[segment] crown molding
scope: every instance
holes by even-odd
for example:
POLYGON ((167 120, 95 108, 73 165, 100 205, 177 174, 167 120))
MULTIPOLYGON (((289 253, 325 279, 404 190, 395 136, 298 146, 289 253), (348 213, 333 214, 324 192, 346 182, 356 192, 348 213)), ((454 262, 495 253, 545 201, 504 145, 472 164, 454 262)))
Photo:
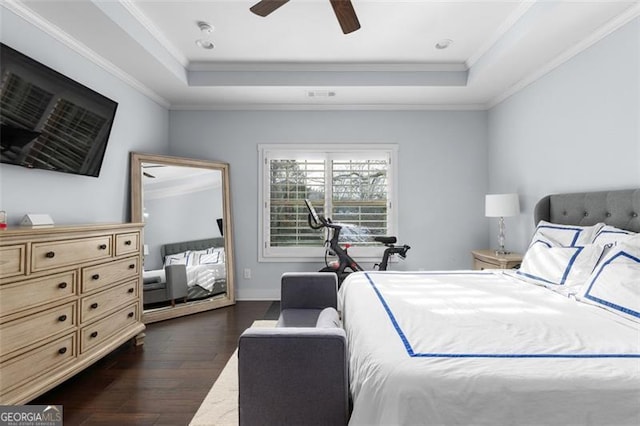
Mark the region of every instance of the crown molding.
POLYGON ((470 69, 484 55, 492 49, 496 43, 508 33, 512 28, 531 8, 539 0, 529 0, 531 1, 521 2, 514 12, 511 13, 507 18, 496 30, 490 39, 483 45, 472 55, 467 59, 466 64, 467 68, 470 69))
POLYGON ((172 105, 169 111, 481 111, 489 109, 486 104, 341 104, 337 105, 325 104, 236 104, 232 105, 222 104, 212 104, 208 105, 172 105))
POLYGON ((332 63, 270 62, 201 62, 191 62, 186 69, 191 72, 314 72, 429 72, 466 72, 469 68, 463 63, 420 63, 416 62, 402 63, 345 63, 336 62, 332 63))
POLYGON ((602 26, 600 29, 587 38, 581 41, 537 70, 531 73, 509 88, 504 92, 490 100, 486 105, 489 109, 494 107, 538 80, 558 67, 603 39, 640 15, 640 2, 629 8, 626 12, 616 17, 602 26))
POLYGON ((43 18, 29 8, 19 0, 2 0, 2 6, 38 28, 88 60, 95 64, 160 105, 166 108, 170 108, 170 103, 152 90, 101 56, 85 45, 75 39, 58 27, 43 18))
POLYGON ((146 31, 150 33, 163 48, 179 63, 185 68, 189 65, 189 61, 164 35, 140 9, 139 7, 134 4, 131 0, 119 0, 119 2, 139 23, 146 31))

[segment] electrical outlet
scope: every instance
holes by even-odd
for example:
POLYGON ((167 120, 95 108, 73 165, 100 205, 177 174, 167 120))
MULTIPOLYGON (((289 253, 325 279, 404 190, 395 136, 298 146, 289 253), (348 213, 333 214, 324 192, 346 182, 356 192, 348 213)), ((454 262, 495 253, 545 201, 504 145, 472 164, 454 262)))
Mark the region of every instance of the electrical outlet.
POLYGON ((251 279, 251 269, 249 268, 245 268, 243 272, 244 279, 251 279))

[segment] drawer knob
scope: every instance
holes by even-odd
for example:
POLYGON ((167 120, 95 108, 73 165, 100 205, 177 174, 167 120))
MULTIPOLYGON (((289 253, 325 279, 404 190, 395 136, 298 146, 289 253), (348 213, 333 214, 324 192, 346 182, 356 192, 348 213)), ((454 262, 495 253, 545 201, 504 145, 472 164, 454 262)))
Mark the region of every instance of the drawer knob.
POLYGON ((98 280, 100 278, 99 274, 95 274, 91 276, 92 280, 98 280))
POLYGON ((54 258, 55 256, 55 252, 51 251, 50 251, 46 253, 45 252, 45 257, 48 258, 54 258))
POLYGON ((91 333, 90 336, 92 338, 94 338, 98 336, 98 332, 96 331, 95 331, 91 333))
POLYGON ((58 284, 58 288, 63 289, 65 289, 67 287, 67 283, 66 282, 62 282, 58 284))
POLYGON ((124 243, 125 245, 130 246, 132 243, 132 241, 130 240, 126 240, 124 243))
POLYGON ((60 353, 61 355, 66 353, 67 352, 67 348, 65 347, 63 347, 59 349, 58 351, 59 355, 60 353))
POLYGON ((104 250, 108 247, 107 246, 106 244, 102 244, 98 246, 98 249, 103 250, 104 250))
POLYGON ((134 312, 129 312, 128 315, 129 319, 130 318, 134 316, 134 312))
POLYGON ((58 319, 61 323, 62 322, 66 321, 67 317, 67 315, 64 315, 64 314, 60 316, 59 315, 58 319))
POLYGON ((129 267, 129 269, 135 269, 135 264, 130 264, 129 267))
POLYGON ((128 293, 134 293, 134 288, 129 288, 128 291, 128 293))
POLYGON ((91 309, 97 309, 98 307, 98 303, 92 303, 90 306, 91 309))

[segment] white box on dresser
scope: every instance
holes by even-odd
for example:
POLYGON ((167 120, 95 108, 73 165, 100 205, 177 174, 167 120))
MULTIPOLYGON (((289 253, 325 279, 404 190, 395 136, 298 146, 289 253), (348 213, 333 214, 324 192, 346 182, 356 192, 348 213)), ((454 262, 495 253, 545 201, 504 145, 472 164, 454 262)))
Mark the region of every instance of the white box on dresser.
POLYGON ((0 231, 0 405, 26 403, 76 374, 130 339, 135 339, 135 344, 142 345, 145 327, 141 320, 142 308, 141 271, 142 267, 141 236, 142 224, 130 223, 126 224, 102 224, 40 228, 21 227, 0 231))

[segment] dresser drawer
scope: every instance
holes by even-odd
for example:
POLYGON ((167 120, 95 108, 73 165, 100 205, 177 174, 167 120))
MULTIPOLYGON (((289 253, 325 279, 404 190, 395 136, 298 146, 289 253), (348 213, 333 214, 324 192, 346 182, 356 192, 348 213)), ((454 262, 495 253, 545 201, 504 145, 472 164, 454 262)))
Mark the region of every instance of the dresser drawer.
POLYGON ((136 254, 140 251, 139 240, 139 233, 128 233, 124 234, 117 234, 116 237, 115 255, 119 256, 127 254, 136 254))
POLYGON ((80 311, 81 323, 87 323, 104 315, 123 305, 135 302, 138 297, 137 291, 138 281, 134 280, 125 284, 82 298, 80 304, 81 308, 80 311))
POLYGON ((67 272, 48 276, 44 278, 3 285, 0 286, 0 315, 5 316, 15 312, 45 304, 51 303, 76 295, 76 276, 75 272, 67 272))
POLYGON ((2 393, 9 391, 16 386, 22 384, 38 377, 42 377, 46 376, 47 371, 71 361, 77 357, 76 344, 76 334, 74 333, 64 337, 5 362, 0 365, 0 383, 2 383, 2 393))
POLYGON ((81 353, 84 353, 103 342, 108 341, 110 337, 128 327, 137 323, 137 305, 133 304, 108 316, 103 319, 81 329, 81 353))
POLYGON ((2 278, 25 274, 25 264, 26 266, 25 257, 26 247, 23 243, 22 245, 16 245, 0 247, 0 278, 2 278))
POLYGON ((59 334, 74 330, 76 326, 76 302, 72 302, 67 304, 38 313, 25 318, 12 321, 0 325, 0 345, 2 348, 2 359, 8 354, 16 350, 30 346, 37 342, 59 334))
POLYGON ((139 256, 129 258, 100 265, 88 267, 82 269, 81 287, 83 293, 99 289, 116 282, 129 278, 137 278, 139 275, 139 256))
POLYGON ((111 234, 99 237, 41 243, 34 243, 32 247, 31 270, 34 272, 51 269, 58 267, 70 265, 76 265, 83 262, 108 258, 112 256, 112 239, 111 234))

